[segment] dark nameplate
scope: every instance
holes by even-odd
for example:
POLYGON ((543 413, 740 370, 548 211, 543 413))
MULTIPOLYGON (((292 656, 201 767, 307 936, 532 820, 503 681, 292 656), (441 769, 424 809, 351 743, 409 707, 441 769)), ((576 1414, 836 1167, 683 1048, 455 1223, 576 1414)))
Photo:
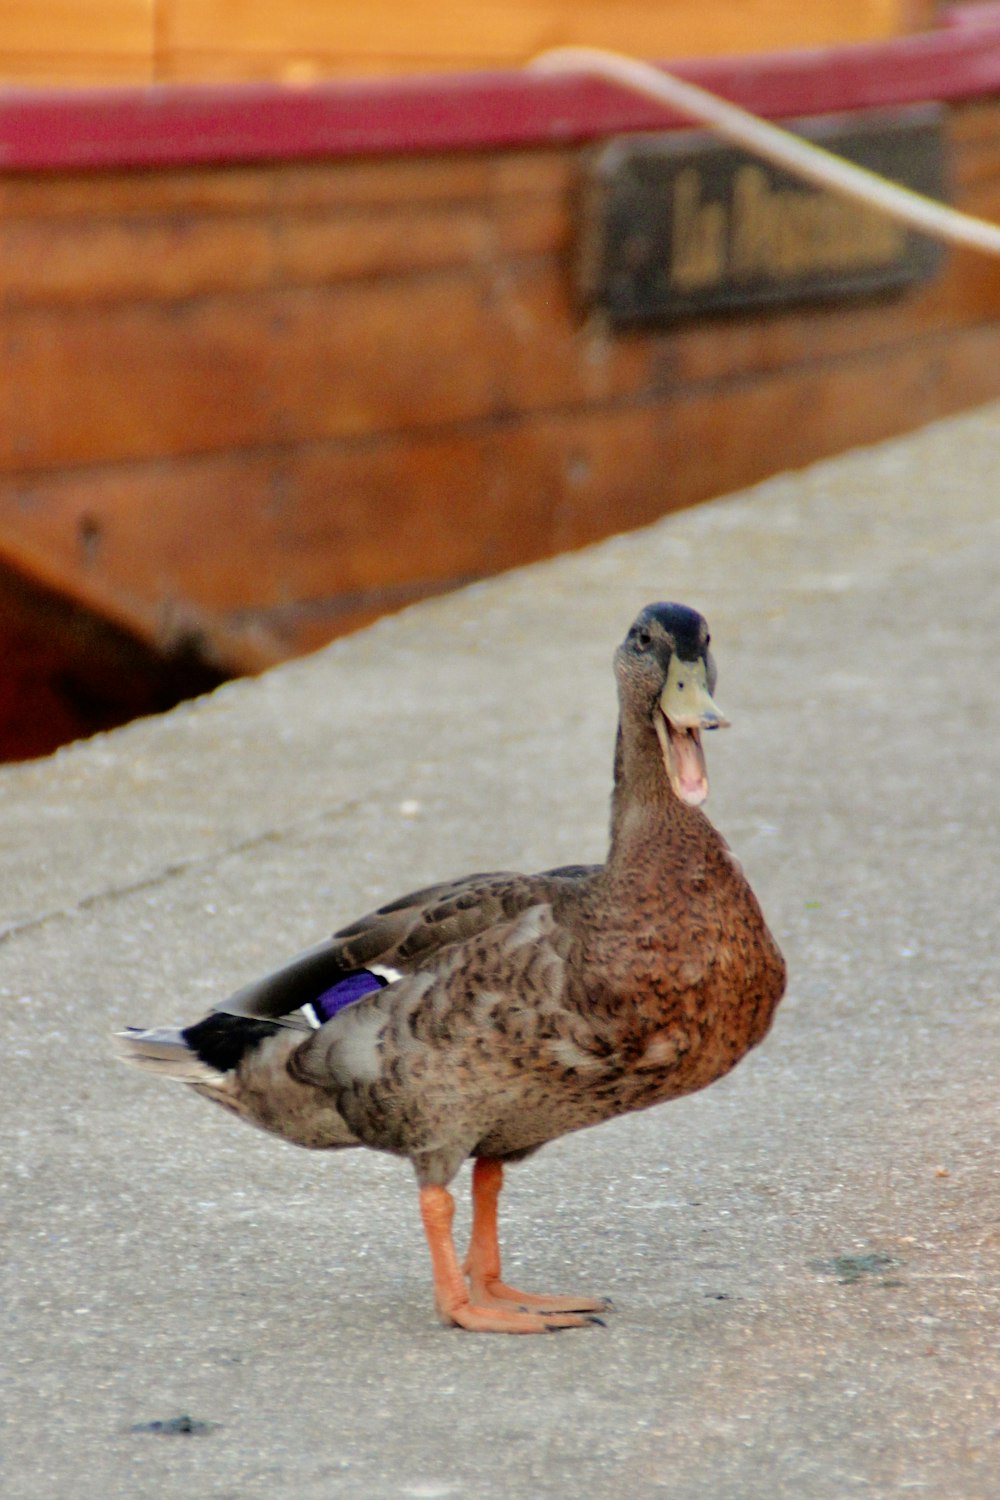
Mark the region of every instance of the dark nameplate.
MULTIPOLYGON (((675 319, 712 312, 859 295, 903 287, 932 276, 944 253, 938 243, 876 210, 805 183, 777 167, 696 131, 664 134, 623 138, 604 147, 594 162, 585 197, 580 260, 580 289, 587 306, 603 309, 613 322, 625 324, 675 319)), ((791 128, 842 156, 940 201, 947 195, 942 110, 934 106, 794 122, 791 128)))

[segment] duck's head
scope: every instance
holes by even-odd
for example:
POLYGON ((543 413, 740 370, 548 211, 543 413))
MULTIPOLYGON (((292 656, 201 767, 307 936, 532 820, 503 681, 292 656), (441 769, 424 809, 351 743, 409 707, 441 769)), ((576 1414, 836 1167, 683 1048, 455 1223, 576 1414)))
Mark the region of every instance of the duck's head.
POLYGON ((676 603, 654 603, 641 610, 614 657, 623 717, 653 726, 669 781, 676 796, 688 805, 699 806, 708 796, 708 780, 700 732, 728 726, 728 722, 712 698, 717 677, 706 620, 697 611, 676 603))

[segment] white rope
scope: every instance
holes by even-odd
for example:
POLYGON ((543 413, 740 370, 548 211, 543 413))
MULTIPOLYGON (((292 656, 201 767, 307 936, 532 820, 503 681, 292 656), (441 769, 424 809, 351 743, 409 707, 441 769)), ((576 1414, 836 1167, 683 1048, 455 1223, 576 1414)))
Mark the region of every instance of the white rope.
POLYGON ((1000 226, 944 205, 850 162, 723 99, 709 91, 631 57, 602 49, 581 46, 552 49, 537 56, 527 66, 543 73, 582 73, 598 76, 643 95, 707 127, 725 139, 792 172, 803 179, 868 204, 931 236, 1000 256, 1000 226))

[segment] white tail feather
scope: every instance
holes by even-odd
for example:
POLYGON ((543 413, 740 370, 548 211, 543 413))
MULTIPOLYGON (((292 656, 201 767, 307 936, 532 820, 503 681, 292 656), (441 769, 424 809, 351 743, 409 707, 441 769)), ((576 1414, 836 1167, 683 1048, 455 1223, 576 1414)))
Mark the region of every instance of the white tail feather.
POLYGON ((130 1029, 112 1034, 119 1060, 161 1077, 188 1084, 217 1084, 225 1075, 200 1060, 188 1046, 180 1030, 173 1028, 157 1028, 144 1030, 130 1029))

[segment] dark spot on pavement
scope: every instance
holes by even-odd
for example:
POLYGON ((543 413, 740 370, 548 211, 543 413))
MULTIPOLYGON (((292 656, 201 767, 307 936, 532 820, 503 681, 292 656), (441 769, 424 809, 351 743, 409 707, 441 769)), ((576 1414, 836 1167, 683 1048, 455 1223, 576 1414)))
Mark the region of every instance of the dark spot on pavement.
POLYGON ((177 1435, 206 1435, 220 1427, 220 1423, 195 1419, 186 1413, 169 1419, 133 1424, 129 1430, 135 1434, 152 1434, 172 1436, 177 1435))
POLYGON ((883 1286, 898 1286, 904 1284, 896 1279, 886 1279, 884 1273, 898 1265, 899 1261, 884 1252, 875 1251, 866 1253, 837 1255, 829 1259, 817 1259, 809 1262, 810 1268, 825 1274, 835 1276, 839 1284, 850 1285, 867 1278, 877 1278, 877 1284, 883 1286))

